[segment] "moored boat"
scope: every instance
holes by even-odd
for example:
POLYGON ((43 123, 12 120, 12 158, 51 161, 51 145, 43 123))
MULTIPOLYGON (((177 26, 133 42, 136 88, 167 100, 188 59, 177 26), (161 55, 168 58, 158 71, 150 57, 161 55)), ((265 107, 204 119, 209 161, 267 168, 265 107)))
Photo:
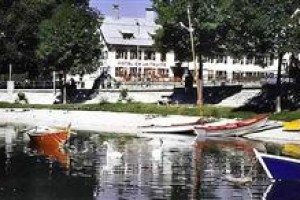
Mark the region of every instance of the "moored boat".
POLYGON ((262 198, 264 200, 292 200, 299 199, 300 183, 300 182, 292 181, 277 181, 268 186, 265 191, 262 198))
POLYGON ((300 160, 283 156, 272 155, 265 153, 258 152, 256 149, 253 149, 254 152, 256 157, 262 166, 269 178, 273 180, 284 181, 300 181, 300 160))
POLYGON ((266 125, 266 124, 268 120, 268 114, 259 114, 252 118, 247 119, 229 123, 221 125, 211 125, 207 126, 203 125, 198 125, 194 126, 195 133, 197 134, 197 138, 210 137, 232 137, 241 136, 248 133, 251 133, 251 131, 254 131, 266 125))
POLYGON ((284 122, 283 125, 283 130, 286 131, 300 131, 300 119, 296 119, 298 120, 294 120, 289 122, 284 122))
POLYGON ((37 127, 32 129, 27 132, 28 136, 29 136, 32 143, 37 146, 56 146, 58 147, 62 145, 69 139, 70 135, 70 127, 71 125, 69 124, 66 129, 55 129, 47 127, 37 127))
POLYGON ((201 118, 193 122, 171 123, 161 123, 153 124, 146 126, 140 126, 139 128, 142 133, 190 133, 194 134, 194 126, 197 125, 202 125, 208 122, 210 120, 201 118))

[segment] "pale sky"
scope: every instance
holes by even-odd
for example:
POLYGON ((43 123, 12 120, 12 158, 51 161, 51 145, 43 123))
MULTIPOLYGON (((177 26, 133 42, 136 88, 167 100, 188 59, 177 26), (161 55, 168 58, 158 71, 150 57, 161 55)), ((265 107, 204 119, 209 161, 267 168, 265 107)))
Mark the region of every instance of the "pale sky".
POLYGON ((111 15, 112 13, 112 5, 114 4, 118 4, 119 6, 120 12, 120 16, 135 17, 144 17, 145 15, 145 8, 150 6, 152 5, 151 0, 90 0, 90 7, 94 7, 98 9, 102 14, 107 15, 111 15))

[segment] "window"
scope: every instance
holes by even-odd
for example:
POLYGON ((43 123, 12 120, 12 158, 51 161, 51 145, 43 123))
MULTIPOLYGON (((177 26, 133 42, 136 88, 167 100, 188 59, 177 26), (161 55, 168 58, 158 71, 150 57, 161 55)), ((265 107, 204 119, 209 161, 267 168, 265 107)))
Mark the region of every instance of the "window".
POLYGON ((243 59, 238 58, 234 58, 236 59, 233 59, 233 64, 243 64, 243 59))
POLYGON ((131 60, 136 59, 137 59, 137 51, 135 50, 130 50, 130 58, 131 60))
POLYGON ((214 71, 212 70, 208 70, 208 79, 209 81, 214 79, 214 71))
POLYGON ((216 63, 225 63, 226 64, 227 63, 226 56, 222 56, 218 55, 217 57, 216 55, 216 63))
POLYGON ((118 77, 123 77, 125 72, 125 69, 122 67, 116 67, 115 72, 115 76, 118 77))
POLYGON ((118 49, 116 52, 116 59, 127 59, 127 50, 123 49, 118 49))
POLYGON ((135 38, 134 37, 133 33, 122 33, 123 39, 128 40, 135 38))
POLYGON ((153 51, 147 50, 149 51, 145 51, 144 54, 144 60, 155 60, 155 52, 153 51))
POLYGON ((161 60, 162 62, 166 61, 166 53, 161 53, 161 60))
POLYGON ((250 56, 249 55, 246 59, 246 64, 254 64, 255 60, 254 57, 250 56))

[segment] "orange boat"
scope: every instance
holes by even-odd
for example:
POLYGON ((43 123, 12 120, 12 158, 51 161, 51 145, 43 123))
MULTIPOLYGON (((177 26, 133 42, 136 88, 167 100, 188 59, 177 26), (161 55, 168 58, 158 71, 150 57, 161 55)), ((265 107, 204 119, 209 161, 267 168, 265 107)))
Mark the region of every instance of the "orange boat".
POLYGON ((29 136, 32 143, 37 146, 50 146, 59 147, 63 145, 70 137, 70 128, 71 124, 69 124, 66 129, 54 129, 47 127, 37 127, 28 131, 27 133, 29 136))

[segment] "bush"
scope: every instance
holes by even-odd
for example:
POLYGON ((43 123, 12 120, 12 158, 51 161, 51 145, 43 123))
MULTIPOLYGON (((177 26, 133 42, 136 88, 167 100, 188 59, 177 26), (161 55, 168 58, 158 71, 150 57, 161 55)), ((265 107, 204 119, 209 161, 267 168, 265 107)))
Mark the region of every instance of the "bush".
POLYGON ((17 100, 16 98, 15 103, 20 104, 28 104, 28 100, 25 94, 26 93, 20 92, 17 94, 17 100))
POLYGON ((126 100, 126 99, 128 95, 128 89, 127 88, 123 88, 122 90, 121 88, 120 95, 120 100, 126 100))

